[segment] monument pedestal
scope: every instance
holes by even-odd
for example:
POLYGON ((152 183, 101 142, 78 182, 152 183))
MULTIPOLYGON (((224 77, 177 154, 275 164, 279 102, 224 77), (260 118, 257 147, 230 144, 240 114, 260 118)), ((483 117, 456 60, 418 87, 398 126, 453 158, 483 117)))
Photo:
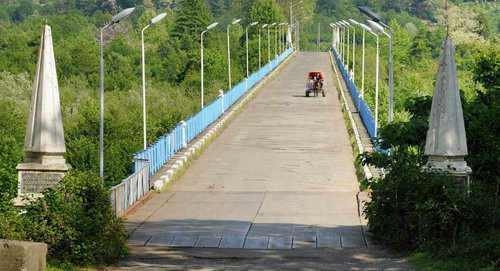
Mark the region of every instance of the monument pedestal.
POLYGON ((463 156, 451 157, 433 156, 429 156, 429 160, 427 164, 428 166, 432 166, 434 169, 442 171, 447 172, 454 176, 455 182, 457 186, 460 190, 467 191, 469 187, 470 183, 470 177, 472 173, 472 169, 466 163, 463 156))
POLYGON ((53 187, 59 183, 71 167, 68 163, 67 165, 62 155, 45 155, 38 157, 28 155, 25 159, 24 163, 20 164, 15 168, 18 170, 18 178, 19 182, 18 189, 18 196, 14 201, 16 206, 25 206, 29 201, 34 200, 43 195, 41 193, 45 188, 53 187))

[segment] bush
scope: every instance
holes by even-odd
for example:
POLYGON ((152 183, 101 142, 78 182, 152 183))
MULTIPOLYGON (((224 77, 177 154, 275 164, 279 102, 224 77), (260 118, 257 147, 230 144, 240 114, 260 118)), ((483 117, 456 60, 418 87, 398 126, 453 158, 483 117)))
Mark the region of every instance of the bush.
POLYGON ((434 171, 428 168, 422 168, 424 160, 418 152, 412 154, 395 149, 393 157, 383 153, 364 153, 360 156, 363 162, 382 167, 390 171, 382 178, 374 178, 367 182, 368 186, 371 191, 371 201, 366 203, 365 214, 368 219, 368 225, 376 238, 393 247, 406 250, 421 249, 430 249, 455 242, 457 226, 460 220, 459 210, 458 206, 462 205, 464 197, 454 183, 453 179, 449 174, 434 171))
POLYGON ((436 171, 425 167, 427 160, 424 154, 424 147, 431 97, 421 97, 410 100, 405 105, 411 116, 409 121, 390 124, 380 129, 380 148, 387 149, 393 147, 392 156, 385 153, 361 153, 358 158, 362 164, 369 164, 385 170, 385 176, 363 181, 371 191, 371 201, 366 204, 364 213, 368 220, 368 224, 375 238, 392 247, 409 251, 423 251, 426 258, 444 260, 448 258, 462 259, 460 265, 470 268, 498 268, 500 251, 498 194, 499 183, 495 161, 498 161, 498 145, 493 143, 499 137, 497 124, 493 121, 498 114, 497 102, 494 98, 498 96, 498 88, 477 95, 475 99, 463 104, 469 151, 469 155, 466 159, 473 172, 472 184, 468 193, 459 190, 452 176, 448 173, 436 171))
POLYGON ((44 193, 44 197, 27 206, 27 212, 19 216, 22 224, 20 236, 28 240, 47 243, 49 259, 61 262, 67 262, 80 265, 99 265, 114 262, 127 252, 125 242, 127 235, 121 219, 117 219, 111 209, 109 192, 102 188, 100 179, 91 173, 74 171, 67 175, 57 187, 47 189, 44 193))

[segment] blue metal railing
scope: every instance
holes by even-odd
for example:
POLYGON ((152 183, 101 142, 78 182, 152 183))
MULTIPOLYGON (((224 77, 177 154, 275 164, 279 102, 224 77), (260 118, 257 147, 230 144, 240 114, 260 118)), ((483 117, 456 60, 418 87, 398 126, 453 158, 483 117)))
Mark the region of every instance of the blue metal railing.
POLYGON ((247 78, 226 92, 223 96, 218 98, 186 120, 178 124, 168 133, 159 138, 152 144, 144 150, 138 152, 133 155, 133 163, 132 174, 119 184, 110 189, 112 207, 116 214, 120 215, 138 199, 148 192, 151 188, 150 177, 168 161, 172 158, 175 153, 181 149, 203 131, 207 127, 216 120, 223 114, 222 107, 226 110, 231 106, 250 89, 261 80, 293 52, 293 46, 284 52, 275 59, 265 65, 259 70, 253 73, 247 78))
POLYGON ((345 82, 350 91, 355 105, 359 112, 360 112, 361 118, 373 142, 375 143, 374 136, 375 138, 375 123, 372 111, 371 110, 364 100, 360 98, 359 92, 355 84, 351 79, 342 62, 339 58, 337 53, 334 47, 332 50, 341 72, 345 82))
POLYGON ((113 210, 117 216, 121 215, 126 209, 132 205, 141 197, 150 190, 151 185, 149 172, 150 164, 148 160, 142 159, 135 159, 134 164, 137 168, 136 167, 136 172, 131 175, 119 184, 109 189, 110 193, 112 211, 113 210))

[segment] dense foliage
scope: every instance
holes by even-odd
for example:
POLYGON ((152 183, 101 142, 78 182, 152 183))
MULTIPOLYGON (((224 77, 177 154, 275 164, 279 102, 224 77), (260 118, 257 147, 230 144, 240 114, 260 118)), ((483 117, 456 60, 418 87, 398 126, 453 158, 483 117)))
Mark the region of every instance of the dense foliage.
POLYGON ((391 246, 401 249, 415 251, 430 251, 441 254, 445 257, 455 257, 467 262, 466 266, 498 268, 500 251, 500 211, 498 207, 500 178, 497 160, 500 156, 499 101, 500 87, 488 84, 500 76, 499 70, 492 66, 484 66, 485 62, 499 63, 500 55, 496 49, 478 54, 474 68, 474 78, 485 87, 471 102, 462 97, 468 149, 466 160, 473 171, 471 189, 468 193, 459 188, 450 174, 433 170, 426 167, 427 160, 424 154, 424 147, 432 97, 428 96, 408 100, 405 107, 411 116, 409 120, 386 125, 380 129, 381 147, 387 149, 393 146, 393 154, 379 153, 362 153, 359 158, 364 164, 369 164, 386 170, 386 176, 365 181, 371 192, 371 202, 367 203, 364 211, 375 238, 391 246))
POLYGON ((107 190, 103 188, 100 180, 96 175, 85 172, 75 171, 66 176, 59 185, 44 192, 44 197, 34 202, 28 206, 25 213, 19 214, 13 210, 6 211, 0 218, 0 239, 20 239, 46 243, 48 247, 48 252, 51 260, 57 260, 62 263, 69 262, 84 266, 89 264, 96 265, 107 264, 117 260, 127 252, 124 242, 125 242, 127 235, 121 219, 117 219, 111 209, 109 194, 107 190))

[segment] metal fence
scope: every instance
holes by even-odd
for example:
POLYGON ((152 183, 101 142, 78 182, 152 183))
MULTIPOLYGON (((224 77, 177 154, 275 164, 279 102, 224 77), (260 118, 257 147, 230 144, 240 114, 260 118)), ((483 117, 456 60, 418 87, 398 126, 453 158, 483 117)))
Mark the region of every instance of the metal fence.
POLYGON ((150 177, 149 173, 150 165, 149 161, 142 159, 135 159, 134 164, 137 168, 136 172, 131 175, 119 184, 109 189, 110 193, 112 208, 116 215, 121 215, 125 210, 136 202, 140 198, 149 191, 151 186, 150 181, 150 177))
POLYGON ((176 152, 184 147, 207 127, 216 120, 245 93, 275 68, 293 52, 293 47, 291 47, 260 69, 216 99, 211 103, 186 120, 181 122, 177 125, 168 133, 159 138, 152 144, 144 150, 138 152, 133 155, 133 163, 132 174, 118 185, 110 188, 111 196, 111 203, 115 214, 120 215, 137 200, 145 194, 151 189, 150 177, 168 161, 176 152))
POLYGON ((341 72, 345 82, 350 91, 355 105, 359 112, 360 112, 361 118, 373 142, 375 143, 374 136, 375 138, 375 123, 372 111, 371 110, 364 100, 360 98, 359 92, 355 84, 351 79, 342 62, 339 58, 337 53, 334 47, 332 50, 341 72))

